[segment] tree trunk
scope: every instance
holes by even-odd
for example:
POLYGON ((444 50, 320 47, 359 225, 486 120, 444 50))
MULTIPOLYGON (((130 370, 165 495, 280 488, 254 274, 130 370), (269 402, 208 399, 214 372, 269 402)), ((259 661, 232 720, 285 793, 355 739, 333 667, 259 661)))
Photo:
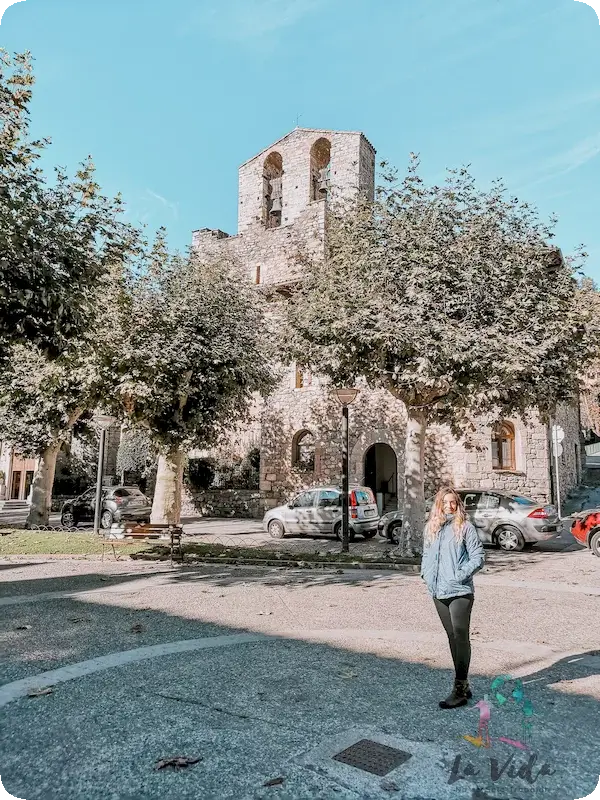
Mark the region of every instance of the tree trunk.
POLYGON ((60 441, 51 444, 41 455, 32 485, 32 496, 30 508, 26 523, 27 529, 36 526, 48 526, 51 508, 52 494, 56 464, 61 445, 60 441))
POLYGON ((428 418, 427 412, 422 409, 418 409, 407 406, 408 420, 406 433, 405 452, 404 495, 404 502, 403 525, 402 529, 403 555, 414 556, 422 553, 423 547, 423 530, 425 522, 424 469, 424 460, 425 440, 428 418))
POLYGON ((159 456, 155 490, 154 494, 151 518, 152 524, 176 524, 180 523, 184 452, 179 448, 173 448, 166 453, 159 456))

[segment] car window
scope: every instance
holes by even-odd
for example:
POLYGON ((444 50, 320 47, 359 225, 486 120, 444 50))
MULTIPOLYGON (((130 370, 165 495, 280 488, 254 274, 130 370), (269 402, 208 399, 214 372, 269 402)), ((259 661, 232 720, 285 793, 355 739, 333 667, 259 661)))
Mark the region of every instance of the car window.
POLYGON ((463 500, 464 505, 467 512, 477 510, 481 496, 481 493, 477 492, 464 493, 466 494, 461 495, 463 500))
POLYGON ((352 504, 359 506, 366 505, 370 505, 375 503, 375 499, 371 490, 367 488, 362 489, 356 489, 351 492, 352 504))
POLYGON ((126 497, 130 496, 130 491, 122 487, 114 490, 113 495, 116 497, 126 497))
POLYGON ((80 496, 80 500, 84 500, 86 501, 91 499, 95 494, 95 489, 89 489, 80 496))
POLYGON ((334 490, 322 490, 319 495, 318 506, 324 508, 339 507, 340 503, 340 493, 334 490))
POLYGON ((128 492, 130 496, 143 496, 143 494, 139 489, 138 487, 125 487, 126 491, 128 492))
POLYGON ((297 508, 306 508, 311 507, 314 505, 317 494, 317 491, 309 491, 301 494, 296 497, 293 504, 297 508))
POLYGON ((478 505, 478 509, 491 510, 496 509, 500 507, 500 496, 495 494, 483 494, 480 501, 478 505))
POLYGON ((509 502, 518 504, 519 505, 537 505, 537 502, 535 500, 521 496, 515 495, 511 495, 506 499, 510 501, 509 502))

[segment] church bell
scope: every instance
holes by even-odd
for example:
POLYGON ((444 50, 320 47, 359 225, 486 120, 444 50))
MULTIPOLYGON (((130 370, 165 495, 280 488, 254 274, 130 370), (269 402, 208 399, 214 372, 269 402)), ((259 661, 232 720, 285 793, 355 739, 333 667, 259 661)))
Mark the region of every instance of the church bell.
POLYGON ((271 214, 278 213, 282 212, 282 206, 281 199, 277 197, 273 199, 272 204, 270 211, 271 214))

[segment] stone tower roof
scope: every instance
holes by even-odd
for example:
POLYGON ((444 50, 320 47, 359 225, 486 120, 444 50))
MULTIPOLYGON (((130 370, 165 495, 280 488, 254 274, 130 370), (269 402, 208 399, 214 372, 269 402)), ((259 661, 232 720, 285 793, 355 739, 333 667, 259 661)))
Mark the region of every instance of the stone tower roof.
POLYGON ((324 135, 340 134, 344 134, 356 136, 360 136, 369 146, 374 153, 376 153, 374 146, 362 132, 358 131, 338 131, 331 129, 316 129, 297 127, 281 137, 241 164, 240 167, 241 168, 263 155, 292 136, 297 133, 320 133, 324 135))

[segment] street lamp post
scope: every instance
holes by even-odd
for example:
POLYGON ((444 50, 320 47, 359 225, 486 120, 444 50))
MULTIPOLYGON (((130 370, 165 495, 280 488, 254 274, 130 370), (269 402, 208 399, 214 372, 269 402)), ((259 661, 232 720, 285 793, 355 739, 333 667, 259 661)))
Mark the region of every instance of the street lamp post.
POLYGON ((348 407, 356 399, 359 390, 354 388, 335 389, 336 398, 342 406, 342 552, 349 552, 349 509, 348 505, 349 483, 349 416, 348 407))
POLYGON ((100 525, 103 472, 106 441, 106 435, 107 431, 115 421, 115 418, 108 415, 99 414, 94 419, 100 430, 99 457, 98 456, 97 477, 95 503, 94 528, 94 533, 99 534, 100 525))

